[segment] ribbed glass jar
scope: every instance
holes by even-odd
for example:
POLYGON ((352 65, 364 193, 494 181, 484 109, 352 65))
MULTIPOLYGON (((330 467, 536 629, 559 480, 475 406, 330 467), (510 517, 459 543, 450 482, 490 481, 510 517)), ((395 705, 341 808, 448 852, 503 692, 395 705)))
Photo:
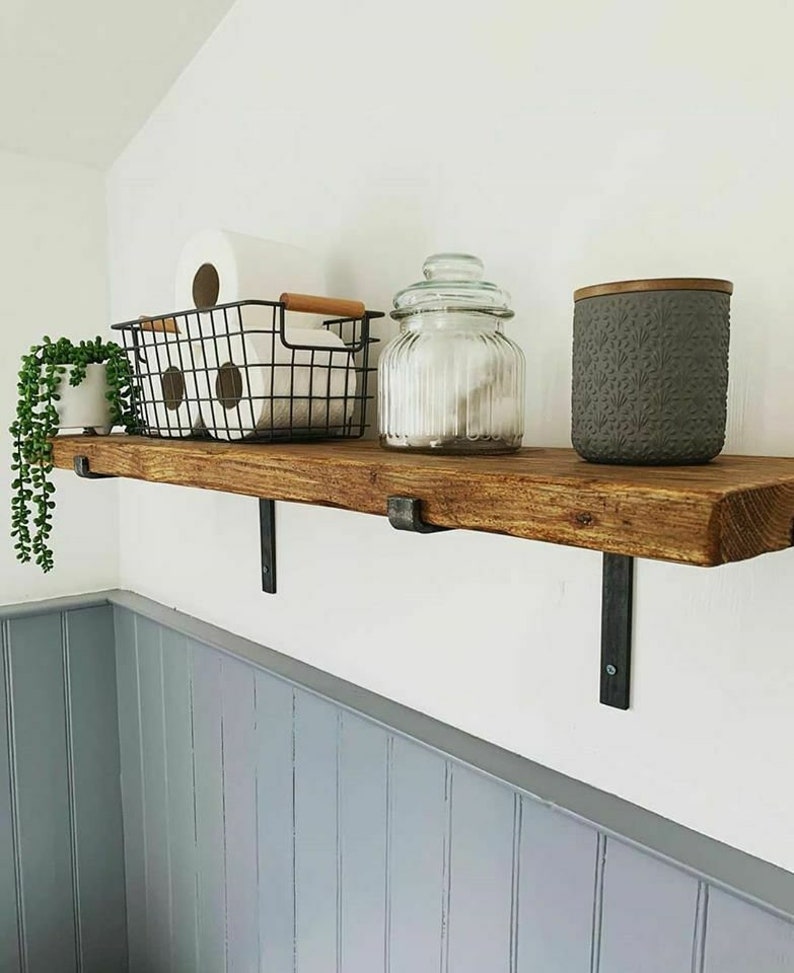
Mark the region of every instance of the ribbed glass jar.
POLYGON ((379 361, 379 427, 381 444, 388 448, 466 454, 511 452, 520 448, 523 434, 525 363, 522 349, 503 334, 503 321, 513 316, 506 292, 482 280, 482 264, 478 258, 463 254, 438 254, 428 258, 424 266, 425 280, 397 294, 392 317, 400 322, 401 332, 384 350, 379 361))

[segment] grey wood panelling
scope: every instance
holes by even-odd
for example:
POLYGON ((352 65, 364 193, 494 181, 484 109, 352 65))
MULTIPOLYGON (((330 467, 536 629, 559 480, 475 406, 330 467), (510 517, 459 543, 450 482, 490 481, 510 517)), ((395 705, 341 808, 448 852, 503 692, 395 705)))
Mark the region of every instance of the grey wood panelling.
POLYGON ((295 836, 294 805, 294 702, 295 692, 291 686, 262 672, 255 672, 256 722, 257 849, 259 888, 258 909, 260 971, 293 971, 295 959, 295 899, 294 876, 295 836))
POLYGON ((17 893, 21 890, 16 879, 18 842, 15 837, 16 823, 12 801, 15 791, 15 775, 11 771, 12 750, 9 730, 13 731, 10 703, 10 667, 8 663, 8 622, 1 622, 0 627, 0 970, 17 971, 20 967, 20 948, 24 938, 20 924, 22 918, 18 906, 17 893))
POLYGON ((136 615, 123 609, 115 609, 115 620, 118 720, 121 767, 121 784, 124 830, 124 854, 127 912, 128 959, 130 971, 147 971, 146 884, 146 861, 143 810, 141 729, 139 711, 138 661, 136 639, 136 615))
POLYGON ((707 931, 705 942, 705 962, 703 973, 794 973, 794 924, 758 909, 753 909, 740 899, 719 890, 712 889, 709 894, 707 931))
POLYGON ((83 973, 104 973, 125 968, 127 956, 121 799, 119 780, 119 740, 116 732, 117 710, 113 620, 109 609, 94 607, 66 614, 70 744, 74 809, 74 834, 76 849, 80 968, 83 973))
POLYGON ((122 813, 120 792, 113 617, 108 605, 29 614, 4 620, 0 626, 0 957, 2 973, 73 973, 121 973, 127 969, 125 886, 122 851, 122 813))
POLYGON ((442 949, 446 949, 446 919, 448 907, 447 863, 449 851, 449 810, 446 785, 450 764, 439 756, 400 737, 394 737, 390 761, 389 872, 388 935, 389 973, 411 970, 415 973, 439 973, 442 949))
POLYGON ((338 968, 340 940, 340 864, 338 854, 339 801, 338 778, 338 742, 341 713, 338 708, 307 693, 297 692, 295 700, 295 765, 294 769, 296 948, 297 967, 300 973, 324 973, 338 968))
POLYGON ((223 724, 224 817, 225 833, 227 918, 227 968, 230 973, 244 973, 259 966, 257 855, 256 733, 255 674, 251 666, 224 657, 222 687, 223 724))
POLYGON ((481 973, 794 973, 794 925, 747 900, 710 886, 706 878, 664 862, 532 798, 528 794, 287 681, 122 608, 115 611, 115 632, 107 605, 83 609, 68 607, 0 619, 0 973, 191 973, 195 970, 272 973, 481 973))
POLYGON ((149 968, 157 972, 167 970, 170 957, 170 912, 169 823, 166 781, 167 773, 162 670, 161 629, 146 619, 136 619, 138 670, 143 809, 145 869, 146 953, 149 968))
POLYGON ((65 697, 61 615, 51 615, 12 620, 9 625, 9 653, 14 722, 17 803, 19 820, 22 902, 24 915, 26 970, 30 973, 72 973, 77 965, 76 916, 72 861, 72 814, 67 751, 65 697))
POLYGON ((596 863, 598 836, 594 830, 554 810, 525 797, 522 801, 519 858, 518 906, 518 969, 524 971, 569 971, 573 973, 589 973, 593 928, 596 863))
POLYGON ((384 730, 348 713, 342 713, 339 765, 339 820, 341 903, 340 941, 341 971, 351 973, 360 970, 378 970, 384 967, 386 937, 388 796, 387 763, 390 748, 388 735, 384 730))
POLYGON ((599 973, 631 973, 635 969, 647 973, 692 973, 698 894, 698 881, 690 875, 614 840, 607 841, 601 910, 600 964, 596 968, 599 973))
POLYGON ((198 929, 198 973, 219 973, 226 969, 226 873, 224 807, 222 682, 223 661, 220 654, 200 645, 193 645, 193 703, 194 719, 196 832, 197 839, 198 929))
POLYGON ((162 633, 163 691, 165 718, 166 751, 168 755, 167 794, 169 846, 169 861, 171 889, 170 971, 197 970, 197 937, 196 830, 195 826, 192 694, 192 655, 183 636, 165 629, 162 633))
POLYGON ((443 755, 482 772, 550 808, 556 808, 609 835, 622 836, 635 847, 645 849, 665 862, 678 862, 722 888, 731 890, 747 901, 762 903, 780 915, 794 916, 794 882, 790 871, 678 824, 651 811, 477 737, 262 644, 244 638, 129 591, 114 590, 106 593, 51 600, 34 608, 29 605, 0 607, 0 619, 51 610, 63 611, 88 604, 109 603, 152 620, 163 627, 221 651, 287 683, 315 693, 337 705, 443 755))
POLYGON ((509 973, 511 966, 511 925, 514 890, 514 830, 518 825, 515 813, 515 796, 511 790, 475 771, 456 765, 451 776, 451 848, 449 872, 448 962, 444 968, 455 973, 481 973, 485 968, 491 973, 509 973))

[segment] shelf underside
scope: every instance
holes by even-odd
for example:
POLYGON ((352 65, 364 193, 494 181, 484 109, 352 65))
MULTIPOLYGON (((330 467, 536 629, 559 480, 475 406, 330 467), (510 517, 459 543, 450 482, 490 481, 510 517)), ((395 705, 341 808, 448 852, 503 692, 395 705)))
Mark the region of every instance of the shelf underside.
POLYGON ((75 456, 85 455, 93 472, 269 499, 311 503, 385 516, 388 496, 415 497, 421 501, 423 520, 437 526, 479 530, 621 554, 706 566, 741 560, 791 546, 794 521, 794 458, 723 456, 704 466, 653 468, 594 465, 584 461, 569 449, 529 448, 508 456, 486 458, 429 456, 385 451, 373 442, 354 441, 310 444, 231 444, 202 441, 159 440, 115 435, 109 437, 59 436, 52 442, 55 466, 72 470, 75 456))

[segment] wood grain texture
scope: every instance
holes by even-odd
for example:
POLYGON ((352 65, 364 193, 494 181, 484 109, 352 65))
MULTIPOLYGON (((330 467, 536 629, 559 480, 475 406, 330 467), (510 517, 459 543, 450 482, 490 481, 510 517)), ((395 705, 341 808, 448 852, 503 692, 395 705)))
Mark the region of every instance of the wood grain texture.
POLYGON ((149 318, 142 315, 139 319, 140 331, 179 334, 179 328, 175 319, 171 317, 165 318, 149 318))
POLYGON ((117 435, 106 437, 60 436, 53 441, 54 466, 72 470, 75 455, 87 455, 92 471, 154 482, 160 482, 278 500, 296 501, 384 515, 390 494, 420 498, 424 520, 439 526, 479 530, 610 552, 704 566, 742 560, 791 546, 794 515, 794 458, 723 456, 704 466, 659 468, 609 466, 586 463, 569 449, 526 448, 513 455, 489 458, 433 456, 389 452, 370 442, 263 444, 159 440, 117 435))
POLYGON ((362 318, 366 311, 364 303, 356 300, 336 298, 285 292, 281 294, 280 299, 284 304, 287 311, 315 314, 323 314, 340 318, 362 318))
POLYGON ((714 291, 729 294, 733 294, 733 282, 721 279, 687 278, 662 278, 658 279, 645 279, 610 282, 578 288, 574 292, 574 302, 593 297, 629 293, 669 290, 693 290, 714 291))

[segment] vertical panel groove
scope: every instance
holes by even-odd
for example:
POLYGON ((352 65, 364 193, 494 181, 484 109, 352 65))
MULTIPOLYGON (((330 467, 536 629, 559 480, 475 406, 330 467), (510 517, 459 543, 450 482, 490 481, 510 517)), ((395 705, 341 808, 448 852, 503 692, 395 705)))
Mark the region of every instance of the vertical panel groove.
POLYGON ((392 824, 393 805, 392 784, 394 737, 390 733, 386 741, 386 798, 385 803, 386 813, 385 826, 384 909, 384 973, 391 973, 391 924, 392 914, 391 891, 392 824))
POLYGON ((291 796, 292 805, 291 809, 292 821, 291 837, 292 843, 292 892, 293 900, 292 919, 293 923, 292 936, 293 973, 297 973, 297 942, 298 936, 297 927, 298 923, 297 904, 297 827, 296 804, 296 692, 293 688, 292 695, 291 728, 291 787, 292 791, 291 796))
POLYGON ((194 944, 196 968, 201 969, 199 924, 200 906, 199 874, 198 867, 198 821, 196 771, 195 713, 194 708, 194 653, 189 648, 188 655, 189 703, 191 747, 192 794, 193 798, 193 830, 195 854, 194 891, 194 903, 196 919, 194 930, 195 940, 194 944))
POLYGON ((150 920, 148 851, 147 834, 146 793, 144 763, 144 751, 142 721, 141 681, 139 644, 139 632, 138 615, 133 617, 134 633, 134 649, 136 688, 137 722, 139 762, 139 769, 141 785, 142 831, 142 842, 144 885, 144 913, 145 927, 143 940, 146 945, 146 955, 148 960, 149 950, 149 930, 151 926, 150 920))
POLYGON ((161 689, 161 728, 163 743, 165 820, 166 857, 168 892, 168 969, 172 969, 171 961, 173 953, 174 934, 173 921, 173 888, 171 860, 172 856, 171 844, 168 761, 168 738, 166 726, 165 681, 163 654, 163 628, 159 629, 160 654, 159 670, 161 689))
POLYGON ((10 775, 9 785, 14 867, 15 874, 17 934, 21 973, 29 973, 23 887, 23 879, 19 825, 19 803, 13 691, 13 679, 11 665, 10 638, 10 622, 5 620, 0 631, 0 638, 4 664, 4 674, 7 715, 8 760, 10 775))
MULTIPOLYGON (((260 815, 260 781, 259 777, 260 763, 257 758, 254 767, 254 809, 256 825, 255 834, 256 876, 256 896, 257 900, 256 911, 257 918, 261 916, 261 878, 260 815)), ((252 671, 253 682, 254 736, 254 740, 258 742, 259 724, 259 714, 258 707, 259 703, 256 672, 252 671)), ((262 940, 264 930, 261 922, 258 922, 257 937, 257 972, 262 970, 263 945, 262 940)))
MULTIPOLYGON (((228 907, 228 859, 226 791, 225 743, 224 726, 224 694, 221 690, 220 729, 221 785, 222 830, 223 838, 223 868, 224 880, 223 884, 224 896, 224 971, 228 970, 229 946, 228 907)), ((221 657, 220 672, 220 686, 223 687, 224 671, 224 661, 221 657)))
MULTIPOLYGON (((73 900, 74 942, 77 953, 76 969, 89 973, 104 973, 127 968, 129 955, 125 879, 122 791, 120 772, 121 731, 113 617, 109 606, 96 606, 63 612, 60 639, 65 728, 66 804, 62 818, 72 826, 64 834, 63 843, 72 842, 74 853, 72 875, 75 885, 73 900)), ((61 969, 61 961, 51 962, 54 968, 61 969)))
POLYGON ((335 767, 336 835, 336 973, 341 973, 342 967, 342 935, 343 931, 342 914, 343 868, 343 857, 341 826, 342 813, 341 808, 342 799, 341 790, 341 761, 343 742, 343 712, 340 708, 337 713, 336 724, 336 763, 335 767))
POLYGON ((453 770, 451 761, 445 761, 444 768, 444 807, 445 813, 443 847, 441 924, 440 947, 440 973, 449 973, 449 935, 450 913, 452 878, 451 848, 452 842, 452 804, 453 770))
POLYGON ((701 880, 698 885, 693 941, 692 958, 692 973, 704 973, 705 967, 705 959, 706 937, 708 917, 709 889, 708 883, 701 880))
POLYGON ((593 912, 590 969, 590 973, 599 973, 601 957, 601 940, 602 932, 604 883, 607 849, 607 837, 599 831, 596 846, 596 856, 594 880, 593 912))
POLYGON ((82 922, 80 900, 79 869, 77 841, 77 824, 76 813, 74 753, 72 709, 72 694, 69 632, 66 612, 60 615, 61 648, 64 688, 64 708, 67 764, 66 769, 69 818, 69 833, 73 906, 75 960, 77 973, 82 973, 83 967, 82 922))
POLYGON ((520 793, 514 792, 513 840, 511 883, 509 965, 510 973, 517 973, 518 965, 519 921, 520 909, 520 866, 523 811, 523 799, 520 793))

